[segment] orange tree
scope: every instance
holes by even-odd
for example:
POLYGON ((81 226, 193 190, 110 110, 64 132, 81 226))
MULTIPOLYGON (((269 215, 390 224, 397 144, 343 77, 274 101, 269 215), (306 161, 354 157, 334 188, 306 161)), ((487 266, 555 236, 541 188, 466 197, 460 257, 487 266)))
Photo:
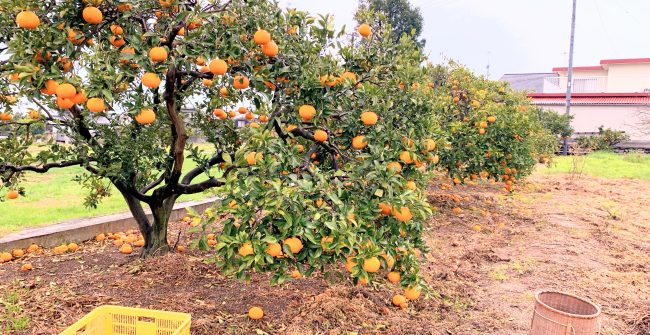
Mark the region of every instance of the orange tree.
POLYGON ((442 145, 439 152, 440 160, 439 166, 444 169, 456 184, 469 180, 485 178, 503 182, 505 191, 515 191, 517 181, 531 172, 538 159, 553 154, 557 141, 540 119, 537 108, 530 105, 530 101, 523 93, 510 90, 505 83, 492 81, 475 75, 463 67, 453 63, 448 66, 432 66, 428 68, 436 84, 436 109, 441 120, 440 124, 443 129, 440 140, 442 145))

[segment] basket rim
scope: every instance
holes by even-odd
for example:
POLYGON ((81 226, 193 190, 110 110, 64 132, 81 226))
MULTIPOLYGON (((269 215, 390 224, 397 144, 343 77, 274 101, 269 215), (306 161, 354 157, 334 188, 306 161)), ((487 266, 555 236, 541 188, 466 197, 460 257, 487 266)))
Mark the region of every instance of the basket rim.
POLYGON ((535 302, 556 313, 574 318, 585 319, 592 319, 600 316, 601 312, 602 312, 601 307, 590 301, 585 298, 580 297, 573 294, 561 291, 553 290, 540 290, 535 295, 535 302), (574 314, 559 310, 548 305, 540 300, 540 295, 545 293, 554 293, 569 296, 593 306, 597 311, 593 314, 588 315, 574 314))

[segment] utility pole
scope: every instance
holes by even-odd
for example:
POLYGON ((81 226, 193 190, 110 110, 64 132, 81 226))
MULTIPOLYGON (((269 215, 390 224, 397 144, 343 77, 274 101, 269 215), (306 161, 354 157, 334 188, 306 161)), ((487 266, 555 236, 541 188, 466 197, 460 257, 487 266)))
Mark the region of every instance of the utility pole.
MULTIPOLYGON (((572 18, 571 25, 570 45, 569 54, 568 76, 567 79, 566 104, 566 109, 565 114, 568 115, 570 114, 570 108, 572 87, 573 73, 573 64, 574 44, 575 30, 576 14, 576 10, 577 0, 573 0, 572 18)), ((562 155, 568 155, 568 139, 564 138, 562 146, 562 155)))

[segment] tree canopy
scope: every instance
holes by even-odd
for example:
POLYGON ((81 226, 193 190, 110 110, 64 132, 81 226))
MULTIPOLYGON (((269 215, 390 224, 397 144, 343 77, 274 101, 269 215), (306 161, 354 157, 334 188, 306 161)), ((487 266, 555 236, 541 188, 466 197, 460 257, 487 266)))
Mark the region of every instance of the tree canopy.
MULTIPOLYGON (((408 0, 361 0, 356 14, 357 20, 360 24, 364 21, 359 19, 363 11, 371 11, 379 15, 384 15, 386 22, 390 24, 393 30, 393 39, 397 42, 405 33, 412 38, 423 48, 427 40, 420 38, 424 23, 422 15, 419 8, 411 5, 408 0)), ((378 19, 376 22, 380 22, 378 19)))

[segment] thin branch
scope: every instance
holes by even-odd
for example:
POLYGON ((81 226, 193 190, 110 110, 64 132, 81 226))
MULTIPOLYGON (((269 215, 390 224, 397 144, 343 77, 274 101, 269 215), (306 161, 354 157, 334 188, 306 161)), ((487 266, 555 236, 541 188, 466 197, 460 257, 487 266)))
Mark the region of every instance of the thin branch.
POLYGON ((9 171, 16 172, 29 171, 39 173, 44 173, 53 168, 61 168, 73 166, 77 165, 81 165, 88 161, 79 159, 77 160, 71 160, 59 162, 46 163, 41 166, 27 165, 17 166, 4 163, 3 165, 0 165, 0 172, 9 171))
POLYGON ((165 175, 163 174, 161 174, 159 178, 147 185, 139 191, 142 193, 145 194, 158 185, 165 179, 165 175))
POLYGON ((199 193, 211 188, 218 187, 224 185, 224 183, 213 177, 197 184, 188 185, 178 184, 178 188, 181 194, 192 194, 199 193))
POLYGON ((202 173, 213 166, 224 162, 223 157, 223 151, 219 151, 214 155, 210 159, 206 164, 200 165, 194 168, 187 173, 182 180, 181 183, 186 185, 192 182, 194 178, 195 178, 202 173))

